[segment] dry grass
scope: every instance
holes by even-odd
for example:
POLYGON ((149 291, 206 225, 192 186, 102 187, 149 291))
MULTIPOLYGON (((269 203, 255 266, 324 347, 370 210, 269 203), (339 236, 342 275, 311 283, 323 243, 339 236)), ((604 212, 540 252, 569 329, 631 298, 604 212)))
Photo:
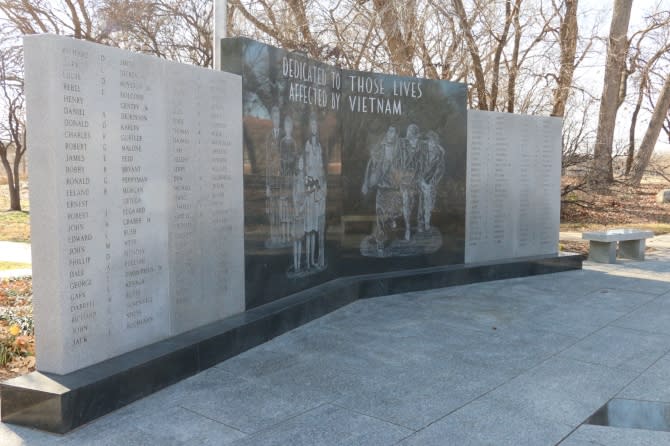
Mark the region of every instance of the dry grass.
POLYGON ((22 263, 16 262, 4 261, 0 261, 0 271, 10 270, 21 269, 29 269, 31 268, 31 264, 22 263))
POLYGON ((0 240, 6 241, 25 242, 30 242, 30 220, 28 212, 18 211, 0 211, 0 240))
POLYGON ((9 192, 5 177, 0 177, 0 240, 22 242, 30 242, 30 225, 28 184, 26 178, 22 179, 21 198, 22 211, 6 211, 10 208, 9 192))

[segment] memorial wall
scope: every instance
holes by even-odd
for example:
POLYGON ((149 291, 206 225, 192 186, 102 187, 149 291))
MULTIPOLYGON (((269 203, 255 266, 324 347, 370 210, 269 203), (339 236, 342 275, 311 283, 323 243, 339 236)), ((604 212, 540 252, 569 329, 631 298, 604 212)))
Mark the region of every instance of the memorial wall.
POLYGON ((556 254, 558 245, 561 121, 556 119, 466 110, 465 84, 337 69, 294 53, 242 38, 223 39, 223 67, 235 75, 198 68, 61 37, 32 35, 25 40, 34 268, 38 368, 42 371, 66 373, 341 277, 556 254))
POLYGON ((43 35, 25 37, 25 58, 28 142, 30 146, 31 214, 38 370, 64 374, 244 310, 243 268, 241 118, 240 78, 235 75, 168 62, 160 59, 67 38, 43 35))
POLYGON ((280 49, 244 38, 222 40, 222 69, 242 76, 244 124, 244 182, 246 305, 251 308, 339 277, 463 263, 465 239, 466 85, 458 83, 345 70, 315 61, 302 54, 280 49))
POLYGON ((560 119, 466 110, 466 84, 344 70, 245 38, 222 40, 223 72, 183 65, 69 38, 44 35, 25 37, 25 58, 33 268, 37 371, 0 384, 2 420, 63 433, 361 298, 581 268, 581 255, 557 256, 560 206, 561 126, 560 119))

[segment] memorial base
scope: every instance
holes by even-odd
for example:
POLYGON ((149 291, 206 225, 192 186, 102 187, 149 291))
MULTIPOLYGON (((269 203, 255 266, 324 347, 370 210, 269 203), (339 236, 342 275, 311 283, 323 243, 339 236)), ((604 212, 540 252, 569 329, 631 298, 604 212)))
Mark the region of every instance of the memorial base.
POLYGON ((35 372, 0 383, 1 421, 36 428, 55 433, 65 433, 97 418, 188 377, 358 299, 486 281, 581 269, 583 256, 575 254, 563 254, 554 256, 519 259, 502 262, 462 265, 341 278, 262 306, 66 375, 35 372))

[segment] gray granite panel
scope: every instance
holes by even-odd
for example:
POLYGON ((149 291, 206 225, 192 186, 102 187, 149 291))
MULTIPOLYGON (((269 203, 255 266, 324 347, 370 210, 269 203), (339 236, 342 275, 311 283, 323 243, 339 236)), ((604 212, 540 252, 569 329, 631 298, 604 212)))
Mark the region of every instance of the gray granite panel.
POLYGON ((243 265, 242 252, 241 171, 241 143, 240 79, 236 76, 182 65, 95 44, 53 36, 30 36, 25 39, 27 104, 32 156, 30 161, 35 300, 38 368, 42 371, 64 374, 243 310, 243 265), (218 207, 205 202, 210 199, 214 182, 224 200, 218 207), (205 271, 216 277, 215 292, 202 288, 205 271), (201 216, 200 208, 216 213, 216 217, 201 216))
POLYGON ((466 262, 470 263, 536 255, 552 254, 557 253, 560 212, 561 120, 552 118, 468 110, 468 137, 466 219, 466 262))

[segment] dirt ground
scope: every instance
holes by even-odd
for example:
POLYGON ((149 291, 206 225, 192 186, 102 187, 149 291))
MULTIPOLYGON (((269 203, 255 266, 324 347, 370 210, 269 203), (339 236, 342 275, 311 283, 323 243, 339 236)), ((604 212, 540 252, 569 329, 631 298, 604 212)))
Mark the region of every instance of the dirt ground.
MULTIPOLYGON (((621 181, 617 182, 606 192, 597 192, 590 190, 576 190, 564 196, 561 206, 561 231, 583 232, 619 228, 636 228, 650 230, 657 234, 670 233, 670 204, 660 204, 656 202, 656 196, 659 191, 665 189, 670 189, 670 182, 658 178, 644 179, 640 187, 633 187, 621 181)), ((561 250, 588 254, 588 242, 578 241, 561 240, 561 250)), ((563 186, 577 183, 577 179, 563 178, 563 186)))

